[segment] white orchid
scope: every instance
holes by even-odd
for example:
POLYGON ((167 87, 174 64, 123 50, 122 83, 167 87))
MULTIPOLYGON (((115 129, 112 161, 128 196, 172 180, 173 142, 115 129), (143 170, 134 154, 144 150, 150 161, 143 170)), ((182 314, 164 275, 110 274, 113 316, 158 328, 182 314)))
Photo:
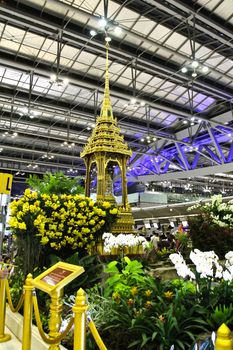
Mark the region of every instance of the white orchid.
POLYGON ((204 205, 201 204, 201 203, 192 207, 188 208, 188 210, 196 209, 197 208, 201 209, 202 212, 207 213, 212 219, 214 223, 221 227, 233 227, 233 201, 223 202, 223 200, 222 195, 216 195, 211 197, 211 202, 204 205))
POLYGON ((186 264, 186 262, 185 261, 180 253, 173 253, 175 254, 170 254, 169 258, 173 263, 174 264, 177 271, 177 274, 183 278, 188 277, 192 278, 190 279, 195 279, 195 275, 194 274, 186 264))
MULTIPOLYGON (((233 251, 228 252, 225 256, 226 258, 225 269, 220 265, 218 256, 212 251, 203 252, 197 249, 193 249, 195 250, 190 252, 190 258, 193 263, 195 267, 196 272, 200 275, 200 278, 219 279, 223 278, 226 281, 232 281, 233 277, 233 251)), ((195 279, 195 275, 193 271, 187 266, 181 254, 171 254, 169 257, 172 262, 175 266, 178 275, 184 278, 189 276, 191 279, 195 279)))
POLYGON ((141 245, 144 249, 147 245, 147 240, 142 236, 138 236, 131 234, 120 234, 116 236, 115 236, 111 233, 104 233, 102 237, 104 241, 104 248, 105 252, 110 253, 113 248, 120 248, 122 249, 128 247, 133 247, 141 245))

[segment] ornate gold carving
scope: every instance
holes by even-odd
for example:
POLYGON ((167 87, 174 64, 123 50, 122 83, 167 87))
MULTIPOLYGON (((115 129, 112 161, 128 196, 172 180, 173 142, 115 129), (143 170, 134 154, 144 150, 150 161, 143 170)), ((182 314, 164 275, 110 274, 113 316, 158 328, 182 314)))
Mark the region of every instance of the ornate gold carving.
POLYGON ((110 99, 109 78, 108 61, 108 51, 109 45, 106 43, 106 64, 105 83, 104 96, 100 114, 96 121, 96 125, 88 141, 80 155, 84 159, 87 170, 86 179, 86 188, 85 190, 86 194, 90 194, 90 171, 92 163, 96 163, 97 167, 97 201, 110 200, 112 203, 115 199, 112 192, 111 194, 109 188, 110 183, 109 174, 111 163, 115 163, 120 167, 122 182, 122 205, 119 206, 120 212, 116 222, 112 228, 112 233, 132 233, 134 222, 130 206, 128 204, 127 184, 126 173, 126 164, 132 153, 120 132, 120 129, 117 125, 117 121, 114 117, 110 99))

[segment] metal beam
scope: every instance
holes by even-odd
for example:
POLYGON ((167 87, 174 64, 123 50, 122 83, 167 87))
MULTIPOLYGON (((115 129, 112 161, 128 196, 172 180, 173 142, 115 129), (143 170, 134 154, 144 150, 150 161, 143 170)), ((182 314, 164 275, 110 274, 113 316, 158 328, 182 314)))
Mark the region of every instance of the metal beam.
MULTIPOLYGON (((29 29, 35 30, 36 32, 41 31, 40 35, 53 35, 54 37, 58 30, 62 29, 63 33, 63 39, 69 43, 76 46, 82 39, 85 44, 88 42, 87 51, 91 48, 96 53, 98 52, 102 54, 105 52, 105 47, 104 42, 90 41, 90 37, 84 35, 82 31, 78 31, 70 30, 68 25, 64 28, 54 22, 48 22, 48 18, 45 22, 42 17, 38 20, 39 16, 37 18, 31 15, 26 13, 26 11, 19 11, 19 7, 15 7, 3 5, 0 11, 0 15, 3 19, 14 23, 22 27, 22 19, 24 19, 23 23, 28 25, 29 29)), ((124 48, 124 53, 119 47, 115 47, 112 45, 109 53, 109 57, 111 60, 111 54, 118 61, 124 57, 127 58, 127 62, 131 61, 137 57, 138 67, 140 70, 140 63, 142 69, 147 72, 147 65, 151 65, 151 71, 153 72, 156 67, 159 71, 161 69, 165 75, 171 79, 179 79, 180 84, 185 81, 188 82, 189 78, 180 74, 178 66, 176 70, 156 64, 156 60, 152 62, 140 56, 139 57, 124 48)), ((170 55, 174 55, 187 62, 192 63, 190 58, 159 43, 139 35, 125 28, 123 30, 126 35, 130 35, 136 42, 140 38, 152 46, 163 49, 163 51, 167 51, 170 55)), ((214 96, 219 97, 221 96, 226 99, 232 98, 232 93, 228 95, 223 86, 220 90, 216 86, 212 86, 214 82, 206 83, 207 77, 205 80, 199 79, 194 81, 194 86, 200 91, 206 88, 214 96), (218 96, 216 94, 217 91, 218 96)), ((86 12, 80 9, 61 3, 60 4, 61 7, 81 15, 81 18, 85 20, 79 23, 82 25, 92 19, 94 26, 98 26, 99 17, 86 12)), ((213 67, 212 71, 216 73, 220 76, 225 76, 222 72, 216 71, 213 67)), ((58 2, 53 0, 49 1, 55 3, 58 7, 58 2)))
MULTIPOLYGON (((46 69, 42 69, 37 67, 33 69, 30 64, 26 64, 22 62, 18 62, 14 59, 14 55, 12 55, 12 59, 5 59, 0 56, 0 64, 1 64, 12 69, 16 68, 21 70, 25 72, 29 72, 29 69, 33 70, 35 74, 45 77, 50 78, 50 67, 48 64, 46 69)), ((162 104, 157 102, 153 102, 153 100, 148 95, 143 97, 143 101, 159 111, 165 111, 169 113, 174 114, 179 117, 187 118, 191 117, 191 114, 180 109, 175 109, 177 108, 170 107, 166 104, 162 104)), ((73 74, 73 77, 70 77, 69 80, 71 84, 79 87, 88 89, 92 91, 98 90, 103 93, 104 91, 104 86, 100 86, 99 82, 91 82, 91 80, 87 78, 84 80, 76 74, 73 74)), ((124 101, 128 101, 132 98, 132 94, 126 92, 122 92, 122 87, 121 90, 119 86, 118 90, 114 85, 111 89, 111 96, 123 99, 124 101)), ((3 52, 0 48, 0 54, 3 52)))
MULTIPOLYGON (((185 3, 185 5, 180 2, 181 1, 175 0, 167 0, 167 3, 170 3, 173 7, 174 8, 172 9, 177 8, 190 15, 190 14, 195 15, 196 20, 197 19, 205 25, 200 25, 198 22, 195 24, 196 28, 212 37, 216 39, 221 43, 232 48, 233 48, 233 45, 232 40, 227 40, 220 34, 223 34, 229 38, 232 39, 232 32, 230 32, 227 28, 215 23, 211 18, 211 17, 204 16, 200 11, 192 10, 194 9, 185 3), (216 34, 215 31, 219 32, 219 34, 216 34), (211 30, 211 29, 212 28, 216 31, 211 30), (207 25, 208 27, 205 26, 207 25)), ((159 1, 151 0, 145 0, 152 3, 157 7, 162 5, 157 2, 159 1)), ((178 13, 173 10, 169 9, 173 14, 177 14, 178 13)), ((189 22, 192 22, 191 19, 188 19, 189 22)), ((169 7, 167 6, 166 5, 165 10, 169 7)))
POLYGON ((226 161, 225 158, 225 157, 220 145, 219 144, 213 129, 211 128, 207 125, 206 127, 207 129, 213 144, 215 148, 217 154, 221 163, 224 163, 226 161))
MULTIPOLYGON (((75 169, 79 170, 83 170, 83 168, 74 166, 76 165, 69 164, 51 163, 46 162, 44 161, 28 160, 20 158, 9 157, 5 157, 0 154, 0 162, 5 162, 9 163, 11 162, 15 163, 16 159, 19 164, 25 164, 32 163, 39 166, 42 166, 54 168, 65 168, 65 169, 69 168, 73 166, 75 169)), ((34 169, 31 169, 28 171, 33 172, 34 169)))
POLYGON ((173 172, 164 174, 156 175, 150 175, 140 176, 135 179, 131 177, 129 177, 128 181, 139 181, 144 183, 154 181, 174 180, 191 177, 196 177, 200 176, 213 175, 220 172, 229 172, 233 171, 233 163, 227 163, 225 164, 224 164, 200 168, 194 170, 190 170, 181 172, 173 172))
MULTIPOLYGON (((2 63, 8 67, 15 67, 25 72, 27 72, 31 69, 37 74, 44 77, 50 77, 50 73, 49 66, 46 68, 40 68, 36 67, 33 70, 29 63, 27 64, 22 62, 18 62, 14 60, 12 55, 12 60, 6 59, 0 56, 0 63, 2 63)), ((165 111, 169 113, 177 115, 177 117, 186 118, 190 119, 191 115, 189 112, 185 112, 175 108, 170 107, 165 104, 164 105, 159 103, 153 102, 144 98, 143 100, 149 104, 152 107, 160 111, 165 111)), ((76 86, 87 88, 91 91, 98 90, 103 93, 104 88, 98 85, 98 83, 94 84, 92 83, 77 77, 77 76, 72 77, 74 78, 70 78, 70 83, 76 86)), ((120 92, 120 89, 116 90, 113 86, 111 89, 111 95, 115 97, 123 99, 124 101, 131 99, 132 95, 130 94, 120 92)), ((216 125, 220 125, 225 127, 224 123, 219 121, 217 123, 216 118, 208 119, 204 116, 198 114, 198 118, 204 121, 210 122, 213 126, 216 125)), ((68 113, 68 109, 60 107, 58 108, 61 109, 68 113)), ((4 96, 5 95, 0 92, 0 95, 4 96)), ((233 130, 233 128, 229 126, 228 128, 233 130)), ((84 114, 81 110, 80 113, 84 114)), ((25 104, 27 101, 25 98, 25 104)), ((53 108, 57 108, 54 105, 53 108)), ((194 125, 193 129, 196 127, 194 125)), ((74 110, 71 111, 74 113, 74 110)))
MULTIPOLYGON (((41 156, 47 152, 47 151, 32 149, 34 148, 25 148, 24 146, 23 151, 24 153, 28 153, 32 155, 32 154, 36 155, 41 156)), ((1 148, 3 148, 3 150, 18 152, 22 155, 22 147, 11 146, 3 144, 1 144, 1 148)), ((74 158, 74 156, 72 155, 59 153, 49 152, 49 155, 52 155, 57 158, 63 158, 73 160, 74 158)), ((75 154, 75 159, 82 159, 76 155, 75 154)), ((16 159, 20 159, 22 158, 18 158, 16 159)), ((56 163, 52 163, 50 164, 54 164, 56 163)), ((1 154, 0 156, 1 158, 1 154)))

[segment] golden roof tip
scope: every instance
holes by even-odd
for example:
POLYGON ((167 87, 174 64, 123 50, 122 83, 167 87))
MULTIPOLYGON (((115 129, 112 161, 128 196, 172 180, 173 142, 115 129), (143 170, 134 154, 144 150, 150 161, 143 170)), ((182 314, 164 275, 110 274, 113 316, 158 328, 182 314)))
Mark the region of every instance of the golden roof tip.
POLYGON ((110 105, 110 96, 109 79, 109 64, 108 57, 109 43, 107 42, 105 46, 106 48, 106 64, 105 81, 104 98, 104 102, 108 102, 110 105))

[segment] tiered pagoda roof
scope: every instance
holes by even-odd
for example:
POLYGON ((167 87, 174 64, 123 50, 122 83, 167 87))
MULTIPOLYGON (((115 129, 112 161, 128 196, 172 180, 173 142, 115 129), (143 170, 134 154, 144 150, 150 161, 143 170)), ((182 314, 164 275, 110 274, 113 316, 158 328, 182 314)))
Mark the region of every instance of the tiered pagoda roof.
POLYGON ((117 154, 126 155, 129 157, 132 155, 132 151, 128 147, 127 143, 124 141, 124 137, 120 133, 120 129, 117 125, 117 121, 113 114, 110 97, 109 81, 108 60, 108 43, 106 46, 106 65, 105 84, 104 97, 100 115, 97 119, 95 128, 93 129, 92 134, 80 155, 82 158, 88 155, 98 152, 108 152, 117 154))

